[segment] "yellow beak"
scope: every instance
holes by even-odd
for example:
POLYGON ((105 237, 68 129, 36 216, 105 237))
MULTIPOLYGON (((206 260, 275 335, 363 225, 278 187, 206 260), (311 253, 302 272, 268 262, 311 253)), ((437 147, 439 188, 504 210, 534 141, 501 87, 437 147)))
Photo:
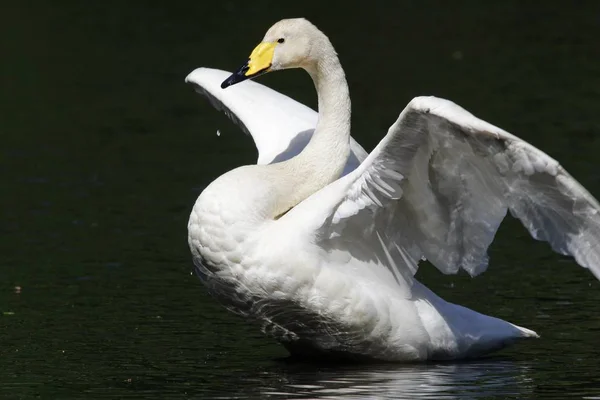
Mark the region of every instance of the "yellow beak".
POLYGON ((248 61, 221 84, 223 89, 240 82, 263 74, 269 72, 272 62, 275 48, 277 44, 276 42, 261 42, 252 52, 248 61))
POLYGON ((267 72, 271 66, 275 48, 277 44, 276 42, 262 42, 253 50, 249 58, 248 64, 249 68, 245 75, 249 77, 254 75, 262 71, 267 72))

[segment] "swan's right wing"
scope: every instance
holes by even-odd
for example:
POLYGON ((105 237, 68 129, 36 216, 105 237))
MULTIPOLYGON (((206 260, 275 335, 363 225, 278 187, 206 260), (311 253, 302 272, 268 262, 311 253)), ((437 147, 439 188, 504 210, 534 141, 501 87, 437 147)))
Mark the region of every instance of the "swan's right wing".
MULTIPOLYGON (((317 122, 317 113, 308 107, 276 91, 258 83, 249 80, 225 89, 220 88, 221 83, 232 73, 225 71, 206 68, 198 68, 190 73, 187 77, 185 82, 193 84, 196 91, 206 96, 215 108, 224 111, 226 115, 242 128, 244 132, 251 135, 259 152, 257 164, 267 164, 288 159, 298 154, 304 148, 311 138, 317 122)), ((355 168, 366 158, 367 154, 359 144, 351 138, 351 153, 345 171, 347 173, 355 168)))

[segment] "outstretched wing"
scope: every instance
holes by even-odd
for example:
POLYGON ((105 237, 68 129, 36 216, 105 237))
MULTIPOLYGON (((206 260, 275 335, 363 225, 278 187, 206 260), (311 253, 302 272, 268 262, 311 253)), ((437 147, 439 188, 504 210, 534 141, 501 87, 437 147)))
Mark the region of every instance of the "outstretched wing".
POLYGON ((552 158, 524 141, 474 116, 452 102, 434 97, 420 97, 412 100, 385 137, 362 164, 354 171, 315 194, 296 207, 295 214, 301 215, 307 229, 315 234, 319 244, 329 254, 350 253, 354 262, 384 265, 395 275, 398 282, 410 282, 421 258, 426 258, 444 273, 455 273, 462 268, 473 276, 486 270, 488 263, 487 250, 508 210, 524 224, 534 238, 548 242, 559 253, 572 256, 582 266, 589 269, 600 279, 600 204, 552 158))
MULTIPOLYGON (((225 71, 206 68, 198 68, 190 73, 186 78, 186 82, 193 84, 197 92, 207 97, 214 107, 225 112, 228 117, 241 127, 243 131, 252 136, 259 153, 257 164, 266 164, 286 160, 300 153, 312 137, 317 121, 317 113, 308 107, 274 90, 253 81, 246 81, 223 90, 219 85, 232 73, 225 71)), ((351 138, 351 153, 344 174, 354 169, 366 158, 367 154, 359 144, 351 138)))

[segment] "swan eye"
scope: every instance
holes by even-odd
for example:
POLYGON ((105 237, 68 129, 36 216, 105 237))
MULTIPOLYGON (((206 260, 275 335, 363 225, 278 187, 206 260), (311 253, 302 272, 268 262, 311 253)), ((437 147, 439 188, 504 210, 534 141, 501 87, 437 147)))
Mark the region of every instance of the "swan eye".
POLYGON ((284 38, 280 38, 276 41, 279 43, 284 43, 285 41, 285 39, 284 38))

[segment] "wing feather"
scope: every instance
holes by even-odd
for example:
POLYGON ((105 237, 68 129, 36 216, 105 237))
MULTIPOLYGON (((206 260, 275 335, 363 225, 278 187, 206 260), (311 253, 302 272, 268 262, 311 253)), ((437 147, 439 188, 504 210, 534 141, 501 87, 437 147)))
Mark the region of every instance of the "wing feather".
MULTIPOLYGON (((267 164, 283 161, 299 154, 309 141, 314 131, 317 121, 317 113, 308 107, 272 89, 253 81, 246 81, 225 90, 220 87, 221 82, 232 73, 216 69, 204 68, 198 68, 190 73, 186 78, 186 82, 192 84, 197 92, 205 96, 215 108, 223 112, 246 133, 252 137, 258 150, 258 164, 267 164)), ((351 153, 344 171, 344 175, 354 169, 366 158, 367 153, 357 142, 351 139, 351 153)))
MULTIPOLYGON (((588 192, 553 159, 528 143, 474 116, 452 102, 432 97, 420 97, 412 100, 381 142, 356 170, 321 191, 328 194, 330 205, 324 208, 329 217, 312 219, 324 222, 315 227, 320 246, 326 249, 353 252, 357 242, 367 249, 397 277, 401 275, 409 284, 420 259, 427 258, 443 273, 455 273, 463 269, 473 276, 485 271, 488 265, 487 251, 500 224, 508 211, 522 222, 534 238, 548 242, 556 252, 570 256, 600 279, 600 206, 594 197, 588 192)), ((359 256, 364 258, 368 250, 364 250, 359 256)))

